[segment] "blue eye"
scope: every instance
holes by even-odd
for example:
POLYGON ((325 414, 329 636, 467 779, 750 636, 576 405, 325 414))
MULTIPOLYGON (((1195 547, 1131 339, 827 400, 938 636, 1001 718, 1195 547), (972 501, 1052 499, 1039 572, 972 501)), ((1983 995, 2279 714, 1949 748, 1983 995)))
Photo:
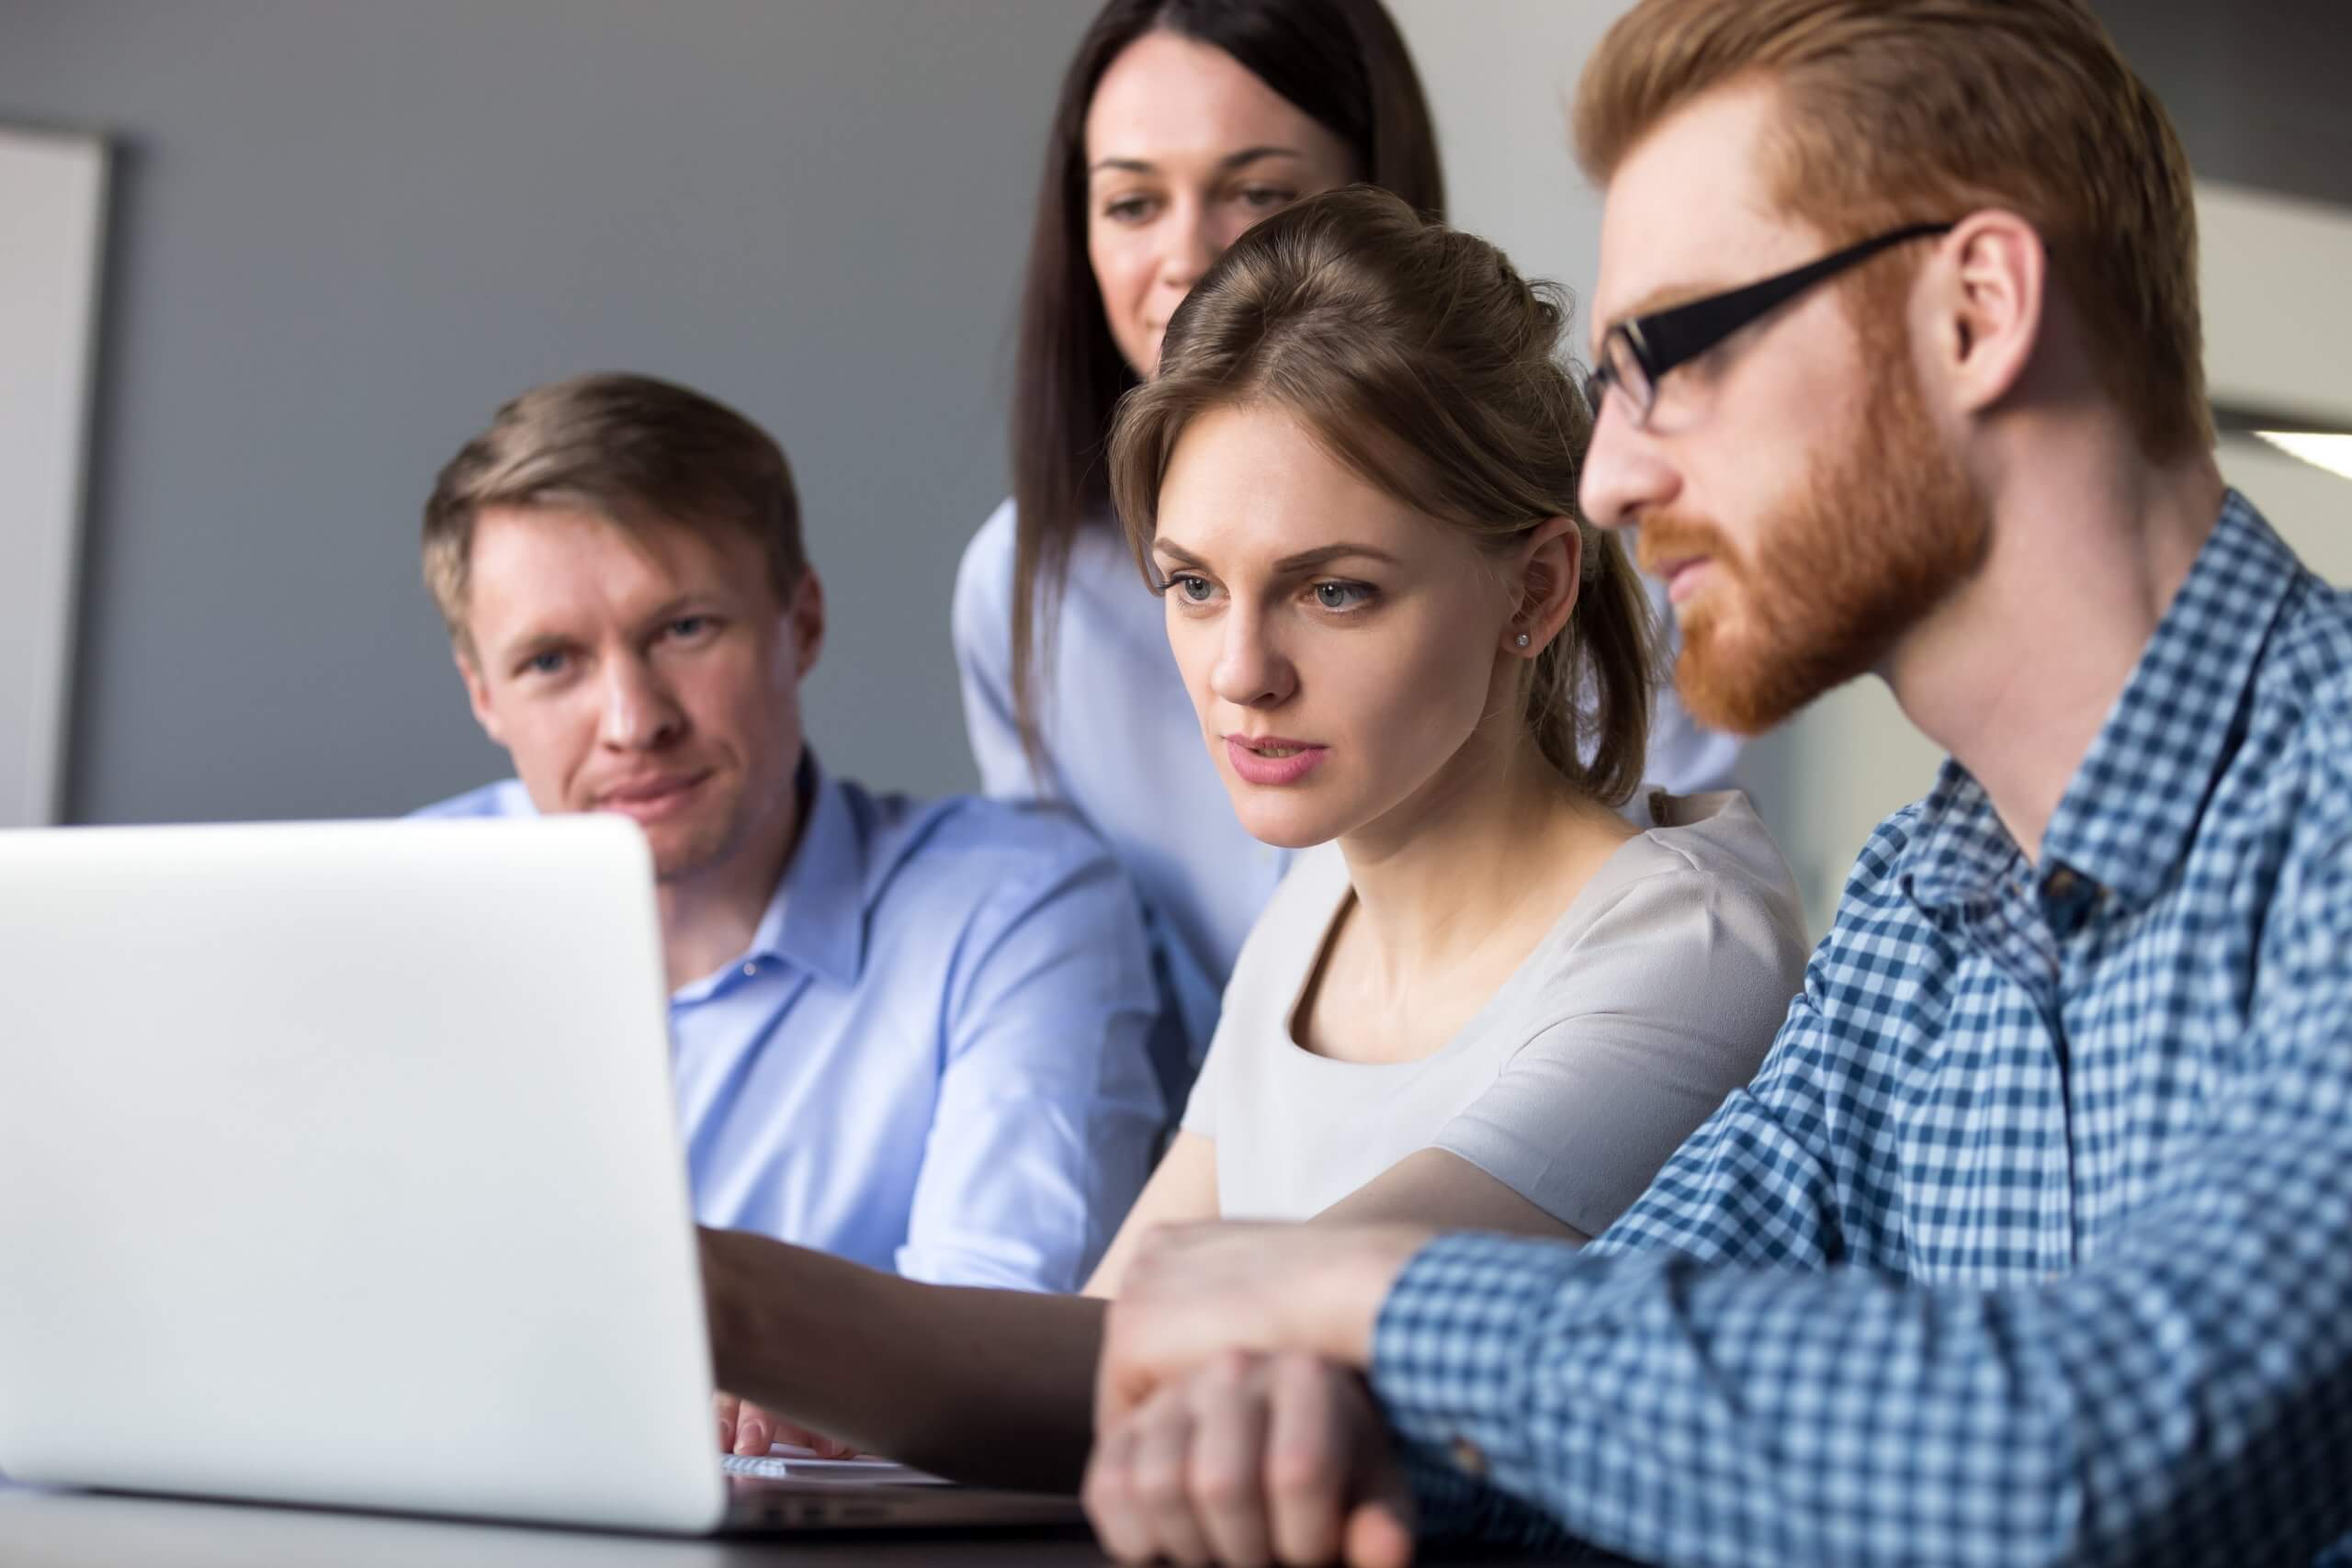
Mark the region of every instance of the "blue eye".
POLYGON ((1186 602, 1193 604, 1206 603, 1214 593, 1214 587, 1207 580, 1195 574, 1181 573, 1170 577, 1168 581, 1170 586, 1186 602))
POLYGON ((710 623, 710 616, 697 615, 675 618, 668 624, 667 630, 672 637, 682 638, 690 638, 707 629, 710 623))
POLYGON ((1373 599, 1377 592, 1368 584, 1337 581, 1315 582, 1310 590, 1321 608, 1336 612, 1346 612, 1357 609, 1373 599))
POLYGON ((523 668, 525 672, 541 675, 551 675, 560 672, 564 665, 566 656, 562 652, 550 650, 537 653, 525 661, 523 668))

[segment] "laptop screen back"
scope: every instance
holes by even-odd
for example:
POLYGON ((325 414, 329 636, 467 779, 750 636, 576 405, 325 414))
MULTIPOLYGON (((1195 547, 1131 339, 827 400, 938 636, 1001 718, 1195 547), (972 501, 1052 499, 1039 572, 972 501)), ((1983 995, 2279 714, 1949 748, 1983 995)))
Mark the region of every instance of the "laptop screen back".
POLYGON ((17 1480, 677 1530, 710 1529, 725 1507, 708 1400, 709 1362, 667 1062, 665 993, 649 856, 634 827, 609 818, 536 821, 110 829, 0 834, 0 1471, 17 1480))

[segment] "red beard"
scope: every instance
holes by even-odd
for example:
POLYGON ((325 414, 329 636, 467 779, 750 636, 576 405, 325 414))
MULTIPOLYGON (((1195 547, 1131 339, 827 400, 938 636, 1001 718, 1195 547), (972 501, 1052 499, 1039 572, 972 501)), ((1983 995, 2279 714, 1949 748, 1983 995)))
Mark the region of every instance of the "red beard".
POLYGON ((1905 344, 1875 345, 1865 333, 1865 355, 1873 367, 1860 421, 1843 447, 1823 453, 1798 492, 1757 530, 1753 558, 1737 553, 1716 525, 1695 517, 1666 512, 1641 519, 1638 558, 1646 571, 1663 562, 1706 557, 1710 572, 1701 593, 1679 615, 1681 646, 1676 682, 1687 712, 1710 728, 1749 735, 1771 728, 1815 698, 1882 664, 1894 643, 1977 571, 1987 549, 1990 521, 1984 502, 1928 419, 1905 344))

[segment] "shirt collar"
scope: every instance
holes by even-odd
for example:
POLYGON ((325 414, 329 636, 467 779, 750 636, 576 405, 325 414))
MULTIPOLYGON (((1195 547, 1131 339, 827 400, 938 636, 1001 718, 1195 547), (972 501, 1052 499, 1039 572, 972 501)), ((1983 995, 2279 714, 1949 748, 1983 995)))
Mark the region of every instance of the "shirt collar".
MULTIPOLYGON (((2230 490, 2221 515, 2051 818, 2043 838, 2043 865, 2062 865, 2135 907, 2152 900, 2169 884, 2188 852, 2212 785, 2242 738, 2246 699, 2273 623, 2302 568, 2248 501, 2230 490)), ((1950 759, 1922 807, 1904 879, 1916 901, 1928 908, 1981 900, 2022 857, 1975 779, 1950 759)))
POLYGON ((821 769, 813 750, 805 750, 797 785, 808 816, 790 862, 753 935, 746 959, 771 957, 785 960, 842 986, 854 984, 862 971, 865 931, 865 834, 841 785, 821 769))
POLYGON ((1933 786, 1920 807, 1915 832, 1904 852, 1902 883, 1914 902, 1929 910, 1985 901, 1992 897, 1996 882, 2010 873, 2021 856, 1978 782, 1958 762, 1947 757, 1933 786))

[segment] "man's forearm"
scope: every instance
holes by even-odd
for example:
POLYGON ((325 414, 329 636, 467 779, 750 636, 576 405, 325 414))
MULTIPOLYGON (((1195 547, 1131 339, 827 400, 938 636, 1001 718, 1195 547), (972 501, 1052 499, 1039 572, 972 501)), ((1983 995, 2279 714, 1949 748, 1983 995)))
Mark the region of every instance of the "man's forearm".
MULTIPOLYGON (((2272 1279, 2150 1255, 2109 1259, 2055 1287, 1939 1291, 1849 1271, 1710 1270, 1668 1255, 1573 1260, 1553 1249, 1495 1238, 1453 1237, 1432 1246, 1403 1276, 1382 1315, 1373 1382, 1385 1415, 1421 1461, 1471 1483, 1461 1498, 1497 1486, 1557 1519, 1578 1537, 1641 1560, 1768 1563, 2303 1561, 2352 1525, 2328 1461, 2352 1433, 2352 1361, 2332 1323, 2352 1263, 2297 1261, 2298 1292, 2272 1279)), ((1432 1489, 1418 1488, 1425 1529, 1460 1527, 1432 1489)))
POLYGON ((1076 1491, 1091 1437, 1091 1393, 1105 1304, 1091 1298, 922 1284, 743 1233, 706 1232, 703 1254, 718 1385, 858 1448, 961 1481, 1032 1489, 1076 1491))

